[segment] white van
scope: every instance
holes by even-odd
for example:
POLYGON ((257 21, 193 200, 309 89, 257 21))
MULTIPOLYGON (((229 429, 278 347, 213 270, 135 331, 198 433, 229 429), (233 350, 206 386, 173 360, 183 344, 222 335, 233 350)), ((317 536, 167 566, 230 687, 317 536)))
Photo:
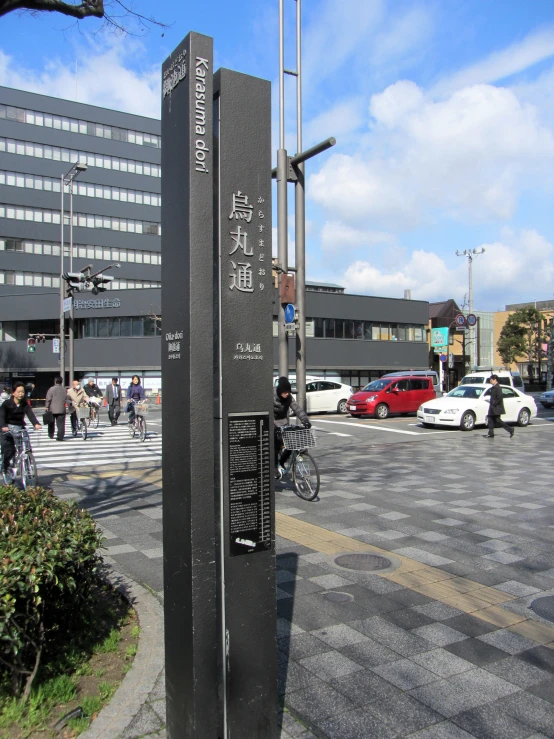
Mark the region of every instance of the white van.
POLYGON ((495 373, 498 377, 498 383, 501 385, 511 386, 525 393, 523 380, 519 372, 513 372, 504 368, 487 367, 489 368, 478 367, 475 371, 471 372, 462 378, 460 385, 471 384, 482 384, 487 383, 491 375, 495 373))

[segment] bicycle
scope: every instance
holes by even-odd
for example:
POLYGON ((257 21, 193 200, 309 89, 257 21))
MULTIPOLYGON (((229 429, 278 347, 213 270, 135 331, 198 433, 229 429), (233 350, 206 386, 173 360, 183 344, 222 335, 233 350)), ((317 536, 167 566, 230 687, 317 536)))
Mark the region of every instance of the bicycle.
POLYGON ((90 410, 88 419, 87 424, 89 428, 97 429, 99 425, 100 409, 99 404, 92 402, 89 403, 90 410))
POLYGON ((284 448, 293 451, 284 466, 284 476, 291 472, 297 495, 304 500, 312 501, 318 496, 320 485, 320 476, 318 467, 315 460, 307 450, 316 446, 315 437, 312 430, 297 426, 285 426, 280 428, 284 448))
POLYGON ((77 420, 77 424, 76 433, 80 433, 83 439, 86 440, 88 435, 87 425, 89 421, 90 415, 90 408, 88 404, 86 405, 77 407, 76 410, 77 420))
POLYGON ((138 433, 141 442, 145 441, 147 430, 145 416, 148 411, 148 406, 147 402, 137 402, 133 400, 129 400, 135 405, 135 413, 134 420, 128 424, 129 429, 129 433, 132 439, 138 433))
POLYGON ((9 484, 19 477, 24 491, 29 487, 35 487, 37 483, 37 469, 28 432, 24 427, 20 432, 5 432, 6 435, 10 434, 14 440, 16 452, 11 464, 9 472, 3 472, 3 479, 5 484, 9 484))

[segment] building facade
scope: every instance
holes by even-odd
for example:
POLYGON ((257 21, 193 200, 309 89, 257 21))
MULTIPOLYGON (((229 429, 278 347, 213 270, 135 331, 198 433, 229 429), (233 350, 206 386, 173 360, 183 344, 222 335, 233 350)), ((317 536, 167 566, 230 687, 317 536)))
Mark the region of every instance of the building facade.
MULTIPOLYGON (((77 272, 91 264, 93 273, 109 269, 114 278, 106 291, 96 295, 86 292, 74 294, 75 370, 76 377, 95 377, 102 387, 116 374, 125 386, 133 373, 138 373, 149 390, 161 389, 160 363, 162 322, 160 293, 161 237, 160 228, 161 154, 160 121, 21 91, 0 87, 0 381, 33 381, 41 398, 60 370, 59 355, 53 351, 53 338, 60 333, 60 283, 62 271, 77 272), (64 195, 64 246, 61 250, 61 179, 79 161, 88 167, 75 181, 72 202, 72 251, 69 245, 70 198, 66 187, 64 195), (33 354, 27 351, 28 337, 45 335, 45 341, 36 343, 33 354)), ((390 369, 425 369, 430 365, 427 344, 428 302, 349 295, 340 286, 311 283, 307 293, 307 357, 309 373, 337 377, 357 387, 390 369)), ((295 369, 295 339, 290 339, 290 369, 295 369)), ((274 363, 277 368, 277 341, 274 337, 274 363)), ((274 297, 274 325, 277 319, 277 295, 274 297)))

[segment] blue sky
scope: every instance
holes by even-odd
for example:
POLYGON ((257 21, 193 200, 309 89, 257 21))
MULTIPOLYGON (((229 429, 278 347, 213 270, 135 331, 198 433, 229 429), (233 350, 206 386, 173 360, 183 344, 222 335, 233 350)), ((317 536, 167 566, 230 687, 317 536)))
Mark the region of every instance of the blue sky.
MULTIPOLYGON (((484 247, 486 252, 474 262, 474 309, 496 310, 509 303, 554 297, 554 6, 551 0, 423 0, 303 0, 304 147, 334 134, 338 145, 309 163, 307 186, 307 279, 339 282, 352 292, 399 297, 409 288, 413 297, 434 301, 454 297, 461 304, 467 291, 467 261, 454 255, 456 249, 484 247)), ((159 64, 190 29, 215 37, 215 63, 273 81, 274 141, 277 147, 278 0, 205 0, 201 3, 135 0, 136 9, 171 25, 165 31, 155 28, 142 38, 98 32, 101 24, 93 19, 76 24, 58 15, 13 14, 0 19, 0 84, 152 116, 159 116, 159 64)), ((286 66, 294 68, 294 0, 285 0, 287 33, 286 66)), ((287 79, 287 146, 292 154, 295 149, 293 79, 287 79)), ((291 224, 290 242, 293 253, 295 236, 291 224)))

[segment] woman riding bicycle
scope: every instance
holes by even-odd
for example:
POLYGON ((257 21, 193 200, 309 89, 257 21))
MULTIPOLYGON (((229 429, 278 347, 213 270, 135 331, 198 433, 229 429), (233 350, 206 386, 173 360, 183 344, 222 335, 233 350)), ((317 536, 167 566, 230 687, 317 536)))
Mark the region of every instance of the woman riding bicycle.
POLYGON ((283 467, 291 453, 289 449, 281 451, 283 444, 280 428, 289 425, 289 418, 291 411, 306 429, 311 427, 308 415, 302 408, 293 398, 291 392, 291 385, 287 377, 280 377, 274 391, 273 406, 274 404, 274 418, 275 468, 275 479, 281 479, 283 472, 283 467))
POLYGON ((140 383, 140 379, 138 375, 133 375, 131 382, 127 390, 127 396, 128 402, 127 406, 128 418, 128 422, 130 425, 134 423, 135 415, 135 403, 146 400, 146 395, 144 389, 140 383))
POLYGON ((14 436, 20 434, 25 427, 25 422, 24 418, 26 415, 36 430, 40 430, 41 426, 32 410, 30 402, 26 397, 26 392, 23 383, 16 383, 12 391, 11 397, 4 401, 0 407, 0 426, 1 432, 0 442, 2 453, 2 472, 7 473, 9 469, 11 461, 15 455, 15 443, 14 436))

